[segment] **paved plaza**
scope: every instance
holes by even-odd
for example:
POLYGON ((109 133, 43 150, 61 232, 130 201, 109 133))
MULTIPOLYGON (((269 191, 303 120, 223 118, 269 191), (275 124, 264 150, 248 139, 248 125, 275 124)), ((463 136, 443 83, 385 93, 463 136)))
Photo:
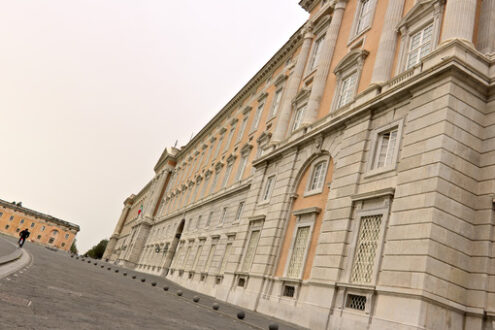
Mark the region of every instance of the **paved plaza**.
POLYGON ((238 307, 223 303, 180 287, 162 278, 134 272, 95 260, 71 258, 66 252, 55 251, 27 242, 24 248, 31 257, 31 261, 21 269, 0 280, 0 293, 1 329, 233 329, 268 329, 270 324, 277 323, 280 329, 302 329, 254 312, 244 311, 246 316, 242 321, 237 319, 237 313, 242 310, 238 307), (212 306, 216 302, 220 305, 216 312, 212 306), (193 302, 193 296, 199 296, 199 302, 193 302), (178 290, 184 291, 182 296, 177 295, 178 290), (163 290, 168 285, 168 291, 163 290), (151 285, 156 282, 156 286, 151 285))

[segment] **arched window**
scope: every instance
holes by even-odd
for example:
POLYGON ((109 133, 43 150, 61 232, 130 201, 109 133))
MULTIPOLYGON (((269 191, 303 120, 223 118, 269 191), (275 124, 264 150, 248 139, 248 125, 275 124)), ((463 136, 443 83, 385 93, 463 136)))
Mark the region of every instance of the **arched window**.
POLYGON ((58 235, 58 231, 56 230, 52 230, 51 232, 51 236, 54 237, 56 237, 58 235))
POLYGON ((317 193, 322 191, 323 186, 326 174, 327 166, 328 162, 327 160, 323 160, 321 161, 316 163, 313 167, 313 168, 307 188, 307 192, 310 193, 317 193))

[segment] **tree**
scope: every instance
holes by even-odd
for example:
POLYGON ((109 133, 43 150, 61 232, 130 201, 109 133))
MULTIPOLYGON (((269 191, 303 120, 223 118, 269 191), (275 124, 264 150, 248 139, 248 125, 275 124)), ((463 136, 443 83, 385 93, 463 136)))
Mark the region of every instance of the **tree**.
POLYGON ((108 241, 107 239, 102 239, 98 244, 94 246, 89 250, 85 253, 85 255, 95 259, 101 259, 105 251, 108 241))
POLYGON ((78 250, 76 246, 76 240, 75 238, 70 248, 70 252, 74 254, 78 254, 78 250))

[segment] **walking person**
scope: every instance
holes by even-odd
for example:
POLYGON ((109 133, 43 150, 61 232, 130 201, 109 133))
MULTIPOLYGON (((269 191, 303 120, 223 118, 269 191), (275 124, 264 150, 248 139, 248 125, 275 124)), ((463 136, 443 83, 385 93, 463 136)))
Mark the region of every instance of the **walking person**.
POLYGON ((29 237, 30 233, 28 229, 27 228, 23 230, 19 233, 19 237, 20 236, 18 243, 19 245, 20 248, 21 246, 21 249, 24 244, 26 239, 29 237))

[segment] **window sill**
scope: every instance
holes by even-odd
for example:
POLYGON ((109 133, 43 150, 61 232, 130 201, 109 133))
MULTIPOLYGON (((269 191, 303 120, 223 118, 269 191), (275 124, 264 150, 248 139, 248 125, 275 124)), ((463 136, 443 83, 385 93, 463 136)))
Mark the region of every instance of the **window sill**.
POLYGON ((321 194, 323 192, 323 188, 321 189, 309 191, 305 191, 303 195, 303 197, 309 197, 314 195, 321 194))
POLYGON ((383 167, 370 170, 366 173, 364 174, 364 178, 369 178, 378 175, 394 171, 396 170, 396 165, 394 164, 395 165, 391 165, 383 167))
POLYGON ((259 201, 257 205, 259 206, 263 206, 269 204, 270 200, 268 199, 269 200, 265 200, 260 202, 259 201))
POLYGON ((357 46, 352 44, 359 39, 371 29, 371 24, 363 30, 357 34, 350 38, 347 44, 347 46, 351 48, 355 48, 355 46, 357 46))

